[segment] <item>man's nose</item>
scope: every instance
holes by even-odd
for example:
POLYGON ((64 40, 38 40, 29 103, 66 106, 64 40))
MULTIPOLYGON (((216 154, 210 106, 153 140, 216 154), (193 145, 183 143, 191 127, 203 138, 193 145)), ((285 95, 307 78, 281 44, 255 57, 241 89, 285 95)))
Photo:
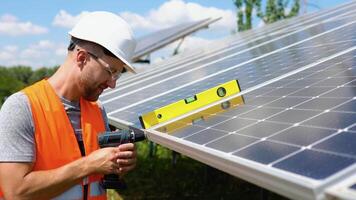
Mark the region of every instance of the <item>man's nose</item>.
POLYGON ((109 79, 107 83, 109 87, 113 89, 114 88, 116 87, 116 81, 118 80, 114 80, 112 77, 110 80, 109 79))

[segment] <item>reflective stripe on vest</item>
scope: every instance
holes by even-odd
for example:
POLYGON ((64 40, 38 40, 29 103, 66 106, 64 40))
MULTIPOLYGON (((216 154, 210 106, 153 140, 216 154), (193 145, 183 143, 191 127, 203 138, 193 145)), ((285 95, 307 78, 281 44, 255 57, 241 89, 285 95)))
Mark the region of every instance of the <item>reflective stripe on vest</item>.
POLYGON ((100 182, 98 181, 96 182, 92 182, 90 185, 90 194, 88 194, 92 197, 101 196, 101 195, 105 195, 105 189, 102 187, 100 182))
MULTIPOLYGON (((60 195, 54 198, 53 200, 76 200, 83 199, 82 185, 78 184, 69 189, 60 195)), ((92 182, 89 187, 90 187, 90 190, 89 199, 92 197, 96 197, 104 195, 106 195, 105 189, 101 186, 100 181, 95 181, 97 182, 92 182)))
POLYGON ((83 195, 82 186, 81 184, 78 184, 69 189, 60 195, 54 198, 54 200, 78 200, 83 199, 83 195))

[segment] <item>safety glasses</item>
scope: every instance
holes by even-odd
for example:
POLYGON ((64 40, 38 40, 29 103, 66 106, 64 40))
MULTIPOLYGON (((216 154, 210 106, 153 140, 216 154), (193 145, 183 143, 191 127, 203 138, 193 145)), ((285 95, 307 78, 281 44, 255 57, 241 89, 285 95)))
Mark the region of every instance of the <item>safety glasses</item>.
POLYGON ((120 78, 121 74, 121 71, 118 71, 114 73, 112 70, 112 69, 109 64, 105 62, 105 61, 94 54, 88 51, 86 52, 95 59, 100 65, 104 67, 104 70, 108 72, 113 80, 115 80, 115 81, 120 78))

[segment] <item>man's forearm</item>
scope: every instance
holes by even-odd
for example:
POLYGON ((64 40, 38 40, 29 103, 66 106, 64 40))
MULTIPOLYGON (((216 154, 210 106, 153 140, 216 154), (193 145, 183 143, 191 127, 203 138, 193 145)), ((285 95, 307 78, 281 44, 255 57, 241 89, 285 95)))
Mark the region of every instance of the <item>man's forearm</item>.
POLYGON ((48 198, 52 198, 59 195, 81 181, 84 177, 89 175, 92 172, 86 161, 86 157, 84 157, 61 167, 55 169, 43 171, 33 171, 24 176, 22 181, 15 190, 11 190, 15 193, 10 192, 5 194, 6 199, 31 199, 48 198))

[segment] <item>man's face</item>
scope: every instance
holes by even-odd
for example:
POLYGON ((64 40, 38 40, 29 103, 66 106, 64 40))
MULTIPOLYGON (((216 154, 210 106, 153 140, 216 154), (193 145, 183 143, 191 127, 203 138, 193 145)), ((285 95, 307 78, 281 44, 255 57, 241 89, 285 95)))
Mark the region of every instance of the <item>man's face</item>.
POLYGON ((105 89, 109 87, 111 88, 115 88, 117 79, 124 67, 124 63, 120 60, 103 54, 97 57, 94 53, 88 52, 88 60, 82 72, 80 79, 80 85, 82 89, 82 97, 89 101, 94 101, 98 100, 99 96, 105 89))

